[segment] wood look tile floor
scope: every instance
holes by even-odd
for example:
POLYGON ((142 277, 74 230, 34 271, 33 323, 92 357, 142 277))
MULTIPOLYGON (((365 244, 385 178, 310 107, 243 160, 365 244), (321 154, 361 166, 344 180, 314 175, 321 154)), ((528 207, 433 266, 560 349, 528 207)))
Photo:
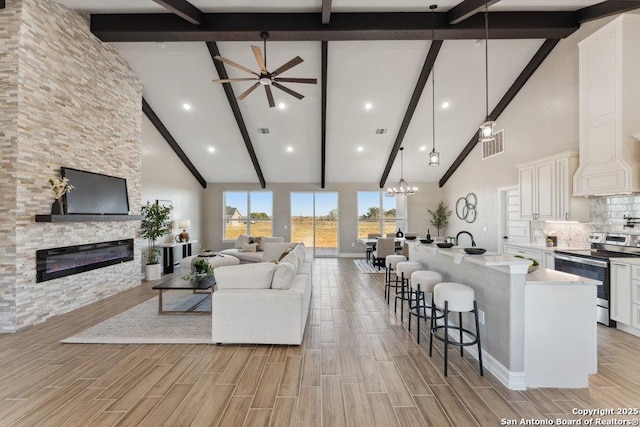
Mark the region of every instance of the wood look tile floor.
POLYGON ((575 420, 589 418, 572 414, 573 408, 640 408, 640 338, 598 326, 599 369, 586 389, 533 389, 521 392, 508 390, 489 373, 479 377, 476 360, 453 353, 447 379, 442 376, 442 355, 438 352, 429 359, 427 338, 418 345, 383 299, 383 274, 362 274, 350 259, 315 259, 314 268, 315 280, 310 314, 303 346, 234 345, 131 345, 63 344, 59 341, 155 295, 149 283, 21 332, 0 336, 0 426, 384 426, 499 426, 502 420, 575 420))

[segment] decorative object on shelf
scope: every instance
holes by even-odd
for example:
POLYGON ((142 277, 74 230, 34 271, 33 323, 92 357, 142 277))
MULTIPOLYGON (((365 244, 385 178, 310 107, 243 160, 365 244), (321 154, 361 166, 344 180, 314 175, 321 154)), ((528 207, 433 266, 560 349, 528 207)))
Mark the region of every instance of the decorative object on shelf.
POLYGON ((404 237, 404 233, 402 232, 400 228, 399 228, 396 234, 396 237, 400 238, 404 237))
POLYGON ((418 189, 419 188, 411 186, 404 180, 403 173, 403 153, 404 147, 400 147, 401 163, 401 178, 398 184, 398 187, 388 188, 386 194, 387 196, 406 195, 413 195, 417 193, 418 189))
MULTIPOLYGON (((438 166, 440 163, 440 153, 435 150, 435 84, 435 63, 434 63, 431 71, 432 83, 432 150, 429 155, 429 166, 438 166)), ((435 10, 437 7, 437 5, 430 5, 431 15, 431 26, 432 44, 435 40, 435 31, 434 29, 435 25, 434 21, 435 17, 435 10)))
POLYGON ((488 74, 489 70, 488 61, 488 38, 489 40, 488 31, 488 2, 485 0, 485 10, 484 14, 485 26, 485 88, 486 112, 485 119, 479 126, 479 142, 485 142, 493 140, 493 130, 495 123, 489 116, 489 103, 488 74))
POLYGON ((190 220, 186 219, 182 220, 178 220, 178 228, 184 229, 182 231, 182 232, 177 235, 176 234, 175 240, 180 243, 183 242, 188 242, 190 238, 190 237, 187 231, 190 227, 190 220))
POLYGON ((429 210, 428 211, 432 216, 430 223, 437 228, 437 232, 438 238, 440 235, 440 229, 444 227, 448 224, 448 218, 452 213, 443 201, 440 201, 437 208, 435 211, 429 210))
POLYGON ((427 230, 426 238, 427 240, 431 240, 430 229, 427 230))
POLYGON ((68 178, 62 178, 56 179, 50 178, 48 182, 52 191, 53 191, 55 200, 52 205, 51 211, 51 215, 60 215, 64 214, 61 198, 66 194, 72 190, 74 186, 70 184, 68 178))
POLYGON ((456 205, 456 215, 461 219, 469 223, 473 223, 476 218, 477 197, 474 193, 470 193, 465 197, 461 197, 457 200, 456 205))
POLYGON ((148 202, 142 206, 141 212, 143 216, 141 223, 141 236, 149 241, 149 248, 147 254, 147 261, 145 267, 145 276, 147 280, 156 280, 160 278, 161 272, 160 257, 161 253, 160 249, 156 248, 156 240, 170 232, 170 218, 172 207, 164 205, 164 206, 157 202, 155 203, 148 202))

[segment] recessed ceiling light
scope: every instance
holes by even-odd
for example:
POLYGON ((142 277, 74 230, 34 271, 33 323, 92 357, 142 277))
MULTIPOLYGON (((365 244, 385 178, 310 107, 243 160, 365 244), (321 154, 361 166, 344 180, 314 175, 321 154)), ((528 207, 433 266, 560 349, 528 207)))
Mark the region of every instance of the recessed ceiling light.
POLYGON ((449 108, 450 104, 449 102, 443 102, 441 105, 442 108, 445 109, 449 108))
POLYGON ((286 108, 286 105, 282 102, 278 104, 278 108, 282 110, 286 108))
POLYGON ((358 146, 357 149, 358 152, 362 152, 364 151, 364 147, 362 146, 358 146))
POLYGON ((293 152, 293 147, 291 146, 287 146, 286 149, 287 152, 293 152))
POLYGON ((420 151, 426 151, 427 149, 427 147, 425 146, 421 146, 420 149, 420 151))
POLYGON ((184 103, 182 106, 184 110, 189 111, 192 109, 191 105, 187 103, 184 103))
POLYGON ((208 149, 208 150, 210 153, 214 153, 215 152, 215 148, 213 146, 209 146, 208 149))
POLYGON ((371 110, 372 108, 372 104, 370 103, 366 103, 364 107, 367 110, 371 110))

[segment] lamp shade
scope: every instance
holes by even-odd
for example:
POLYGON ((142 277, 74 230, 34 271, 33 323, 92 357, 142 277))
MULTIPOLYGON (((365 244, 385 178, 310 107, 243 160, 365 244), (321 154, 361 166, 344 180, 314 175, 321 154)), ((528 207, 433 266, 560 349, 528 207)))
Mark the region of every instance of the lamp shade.
POLYGON ((183 229, 189 229, 190 227, 190 220, 186 219, 182 220, 179 220, 178 223, 178 228, 183 229))

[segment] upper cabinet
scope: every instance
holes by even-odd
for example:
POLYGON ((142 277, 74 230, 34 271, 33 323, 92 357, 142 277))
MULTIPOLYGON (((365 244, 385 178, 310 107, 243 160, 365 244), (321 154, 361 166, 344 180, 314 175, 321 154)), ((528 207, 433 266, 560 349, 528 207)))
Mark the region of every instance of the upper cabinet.
POLYGON ((640 15, 625 14, 619 17, 579 43, 579 147, 580 156, 579 167, 574 177, 574 196, 589 196, 640 192, 640 148, 633 135, 640 132, 640 60, 640 50, 638 43, 640 39, 640 15))
POLYGON ((519 165, 518 168, 520 195, 520 210, 522 219, 537 220, 564 220, 589 221, 588 199, 572 197, 572 191, 571 178, 578 167, 578 155, 574 152, 564 152, 556 155, 519 165))

